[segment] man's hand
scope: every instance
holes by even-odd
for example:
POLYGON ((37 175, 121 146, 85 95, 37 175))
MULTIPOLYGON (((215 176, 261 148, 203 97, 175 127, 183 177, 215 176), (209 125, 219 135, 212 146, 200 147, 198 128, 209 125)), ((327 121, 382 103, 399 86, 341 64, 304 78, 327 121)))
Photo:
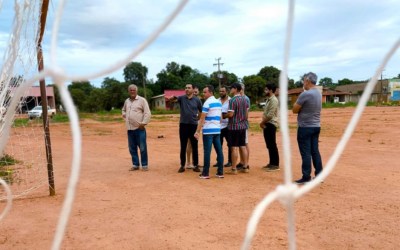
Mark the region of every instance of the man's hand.
POLYGON ((194 137, 198 140, 200 135, 197 131, 194 135, 194 137))
POLYGON ((138 129, 143 130, 145 129, 145 125, 144 124, 140 124, 142 125, 139 125, 138 129))
POLYGON ((259 125, 260 127, 260 128, 264 129, 265 128, 265 124, 262 120, 259 125))
POLYGON ((126 118, 126 114, 122 114, 123 119, 125 119, 126 118))

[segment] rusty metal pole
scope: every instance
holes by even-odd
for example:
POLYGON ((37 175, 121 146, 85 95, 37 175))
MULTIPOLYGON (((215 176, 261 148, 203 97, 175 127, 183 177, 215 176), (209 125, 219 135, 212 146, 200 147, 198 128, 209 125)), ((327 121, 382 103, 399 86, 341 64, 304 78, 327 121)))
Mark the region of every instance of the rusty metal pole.
MULTIPOLYGON (((51 146, 50 133, 49 127, 48 112, 47 108, 48 106, 47 101, 47 97, 45 80, 44 78, 40 80, 41 103, 42 109, 43 126, 45 138, 45 143, 47 163, 48 178, 49 186, 49 190, 50 196, 54 196, 55 194, 54 174, 53 167, 51 146)), ((41 71, 44 69, 44 65, 43 58, 42 48, 41 44, 45 28, 46 22, 49 3, 49 0, 43 0, 41 10, 39 27, 40 31, 38 40, 37 45, 37 52, 38 70, 41 71)))

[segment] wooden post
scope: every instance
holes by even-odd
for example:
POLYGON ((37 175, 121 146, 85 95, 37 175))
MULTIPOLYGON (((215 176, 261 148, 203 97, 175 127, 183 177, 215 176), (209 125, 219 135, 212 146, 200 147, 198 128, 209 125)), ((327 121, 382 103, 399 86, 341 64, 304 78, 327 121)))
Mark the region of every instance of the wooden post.
MULTIPOLYGON (((48 106, 47 101, 47 97, 45 80, 44 78, 40 80, 41 103, 42 109, 43 127, 45 135, 45 143, 47 163, 48 178, 49 186, 49 190, 50 196, 54 196, 55 194, 54 174, 53 167, 51 146, 50 133, 49 127, 48 112, 47 108, 48 106)), ((49 0, 43 0, 42 5, 40 16, 40 21, 39 25, 40 31, 38 40, 37 45, 37 52, 38 70, 41 71, 44 69, 44 65, 43 58, 42 48, 41 44, 45 28, 48 10, 49 0)))

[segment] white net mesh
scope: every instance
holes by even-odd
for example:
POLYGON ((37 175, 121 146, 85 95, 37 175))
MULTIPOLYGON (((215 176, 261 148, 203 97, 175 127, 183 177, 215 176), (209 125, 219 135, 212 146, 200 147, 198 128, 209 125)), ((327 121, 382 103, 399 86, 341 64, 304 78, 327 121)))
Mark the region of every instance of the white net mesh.
MULTIPOLYGON (((14 18, 10 25, 10 32, 9 41, 4 51, 1 69, 0 79, 1 129, 0 127, 1 145, 0 172, 1 178, 9 184, 14 197, 20 196, 46 183, 47 179, 46 158, 41 121, 37 120, 28 121, 26 113, 30 99, 25 98, 27 91, 26 80, 37 74, 37 53, 36 48, 38 36, 38 30, 41 1, 23 1, 19 0, 14 2, 14 18)), ((0 200, 5 199, 6 195, 4 189, 0 190, 0 200)))

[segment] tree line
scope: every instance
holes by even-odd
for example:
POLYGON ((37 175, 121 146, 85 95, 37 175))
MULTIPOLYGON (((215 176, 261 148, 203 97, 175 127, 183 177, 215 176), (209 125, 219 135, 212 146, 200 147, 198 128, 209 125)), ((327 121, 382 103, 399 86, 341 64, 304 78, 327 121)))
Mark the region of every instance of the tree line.
MULTIPOLYGON (((224 71, 218 72, 214 72, 209 75, 191 67, 183 64, 181 65, 175 62, 167 63, 166 67, 156 75, 157 80, 147 79, 148 68, 140 62, 131 62, 124 67, 123 71, 124 81, 120 82, 114 78, 105 77, 100 87, 93 86, 90 81, 78 82, 72 82, 68 87, 73 100, 79 111, 89 112, 108 111, 114 108, 121 108, 128 95, 127 89, 130 84, 136 84, 139 88, 139 95, 146 97, 150 104, 151 97, 163 94, 166 89, 183 89, 187 83, 191 83, 199 87, 200 90, 207 85, 212 85, 217 88, 221 85, 230 85, 236 82, 242 82, 245 86, 246 92, 253 104, 263 97, 264 89, 266 83, 275 83, 279 88, 279 78, 281 71, 277 68, 273 66, 266 66, 260 69, 258 73, 253 75, 245 76, 241 79, 235 73, 224 71)), ((334 88, 339 85, 357 83, 347 78, 338 81, 338 83, 333 83, 331 78, 326 77, 319 79, 319 84, 325 87, 334 88)), ((297 88, 303 86, 300 75, 298 82, 288 78, 288 85, 289 89, 297 88)), ((52 85, 55 87, 55 95, 57 107, 61 102, 56 85, 52 85)))

